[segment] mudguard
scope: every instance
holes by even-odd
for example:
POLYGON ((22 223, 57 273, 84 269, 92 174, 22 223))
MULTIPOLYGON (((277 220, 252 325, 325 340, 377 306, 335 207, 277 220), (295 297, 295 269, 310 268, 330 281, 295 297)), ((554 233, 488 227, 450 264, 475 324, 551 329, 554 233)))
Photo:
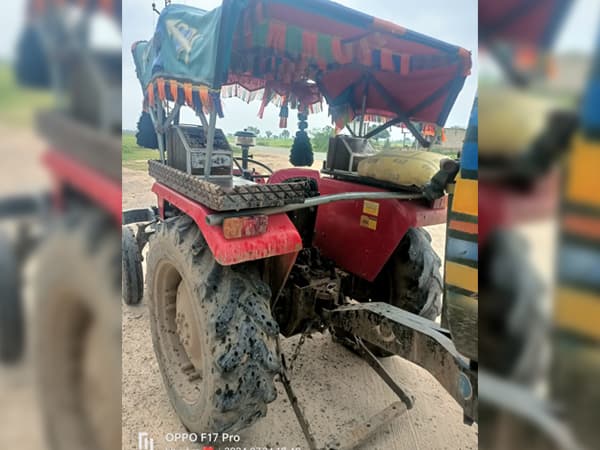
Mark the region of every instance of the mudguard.
POLYGON ((151 190, 157 195, 160 216, 164 218, 165 201, 169 203, 185 213, 193 219, 201 231, 216 261, 220 264, 226 266, 288 254, 296 254, 302 249, 302 240, 297 230, 286 214, 279 214, 270 216, 266 233, 257 236, 235 239, 225 239, 222 226, 212 226, 207 224, 206 217, 214 212, 213 211, 160 183, 155 183, 151 190))
POLYGON ((120 183, 110 178, 75 158, 59 150, 50 149, 42 156, 42 161, 55 179, 56 187, 54 198, 55 205, 60 208, 63 202, 63 188, 67 186, 86 197, 92 202, 103 210, 112 215, 116 223, 120 225, 122 213, 122 196, 120 183))
MULTIPOLYGON (((313 245, 318 248, 324 256, 333 260, 343 269, 368 281, 373 281, 381 271, 397 247, 409 228, 446 223, 446 197, 442 197, 433 207, 420 201, 396 200, 353 200, 336 202, 319 206, 318 208, 313 245)), ((291 179, 301 177, 311 178, 316 181, 321 195, 326 195, 350 192, 379 192, 387 189, 326 177, 320 177, 319 171, 295 168, 278 171, 269 178, 269 183, 279 183, 291 179)))

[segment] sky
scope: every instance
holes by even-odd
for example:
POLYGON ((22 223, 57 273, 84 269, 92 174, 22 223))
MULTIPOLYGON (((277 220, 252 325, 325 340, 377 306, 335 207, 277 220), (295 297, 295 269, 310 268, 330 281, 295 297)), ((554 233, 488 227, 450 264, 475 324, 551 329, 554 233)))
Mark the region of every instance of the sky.
MULTIPOLYGON (((337 0, 341 4, 377 17, 389 20, 408 28, 465 48, 473 52, 473 74, 468 77, 445 126, 466 126, 477 85, 477 0, 421 0, 417 3, 413 0, 371 0, 367 2, 359 0, 337 0)), ((153 0, 123 0, 123 129, 134 129, 141 110, 142 92, 136 76, 130 49, 133 42, 151 38, 157 18, 151 7, 153 0)), ((562 52, 577 51, 590 53, 594 43, 594 35, 600 22, 600 2, 596 0, 575 0, 575 5, 566 22, 557 44, 557 49, 562 52)), ((224 103, 225 118, 219 121, 218 125, 229 132, 238 130, 250 125, 255 126, 263 132, 268 130, 278 134, 278 109, 273 106, 268 107, 262 120, 257 117, 259 102, 247 104, 238 99, 226 99, 224 103)), ((0 60, 13 59, 15 45, 24 20, 25 0, 3 2, 0 18, 0 60)), ((221 0, 174 0, 179 3, 210 9, 220 5, 221 0)), ((326 111, 309 117, 309 128, 319 128, 331 123, 326 111)), ((294 131, 294 112, 290 118, 290 131, 294 131)), ((193 113, 183 116, 186 121, 193 121, 193 113)), ((162 5, 162 1, 158 0, 156 5, 162 5)), ((400 134, 397 129, 392 135, 400 134)))

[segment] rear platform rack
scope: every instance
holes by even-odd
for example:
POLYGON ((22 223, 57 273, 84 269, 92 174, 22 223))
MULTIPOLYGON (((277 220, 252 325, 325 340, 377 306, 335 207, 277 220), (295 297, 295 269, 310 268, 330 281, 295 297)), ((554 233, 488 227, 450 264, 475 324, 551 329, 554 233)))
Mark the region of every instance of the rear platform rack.
POLYGON ((296 182, 272 184, 256 184, 246 182, 240 185, 235 185, 231 188, 226 188, 205 180, 200 177, 192 175, 166 165, 158 161, 149 160, 149 174, 158 182, 215 211, 235 211, 239 210, 283 206, 295 203, 303 203, 310 189, 308 182, 296 182))

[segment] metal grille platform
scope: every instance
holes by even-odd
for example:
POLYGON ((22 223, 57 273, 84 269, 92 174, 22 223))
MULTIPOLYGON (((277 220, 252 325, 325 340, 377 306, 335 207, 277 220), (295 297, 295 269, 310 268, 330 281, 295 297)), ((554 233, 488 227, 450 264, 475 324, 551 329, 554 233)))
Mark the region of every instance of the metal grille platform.
POLYGON ((215 211, 227 211, 282 206, 293 203, 303 203, 310 188, 308 182, 296 182, 272 184, 258 184, 254 183, 235 185, 231 188, 225 188, 216 184, 166 165, 158 161, 149 160, 149 174, 160 183, 215 211))

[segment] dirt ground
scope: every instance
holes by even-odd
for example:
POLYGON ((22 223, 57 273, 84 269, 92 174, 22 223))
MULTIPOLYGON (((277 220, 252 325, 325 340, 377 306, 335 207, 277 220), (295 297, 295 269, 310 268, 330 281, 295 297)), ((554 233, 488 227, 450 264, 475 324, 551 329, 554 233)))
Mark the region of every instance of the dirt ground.
MULTIPOLYGON (((320 445, 362 423, 395 400, 393 393, 364 361, 333 342, 328 334, 315 334, 304 346, 291 375, 293 385, 320 445)), ((463 425, 461 409, 428 372, 398 357, 383 359, 384 366, 400 384, 411 392, 416 399, 414 408, 408 413, 395 420, 368 443, 364 448, 389 450, 428 449, 477 449, 478 427, 463 425)), ((143 304, 135 307, 123 306, 123 393, 122 402, 123 449, 137 449, 138 432, 147 432, 154 440, 156 450, 166 448, 166 433, 185 433, 167 398, 152 347, 147 310, 143 304)), ((277 384, 279 398, 269 406, 268 415, 251 428, 241 433, 242 442, 246 447, 308 447, 281 385, 277 384)), ((143 172, 123 168, 123 209, 155 204, 155 196, 149 191, 153 180, 143 172)), ((445 228, 441 225, 429 228, 435 249, 443 260, 445 228)), ((288 166, 285 154, 263 154, 254 150, 255 158, 266 161, 275 168, 288 166)), ((297 343, 298 336, 283 341, 283 351, 288 355, 297 343)), ((322 162, 316 161, 314 167, 319 168, 322 162)))

